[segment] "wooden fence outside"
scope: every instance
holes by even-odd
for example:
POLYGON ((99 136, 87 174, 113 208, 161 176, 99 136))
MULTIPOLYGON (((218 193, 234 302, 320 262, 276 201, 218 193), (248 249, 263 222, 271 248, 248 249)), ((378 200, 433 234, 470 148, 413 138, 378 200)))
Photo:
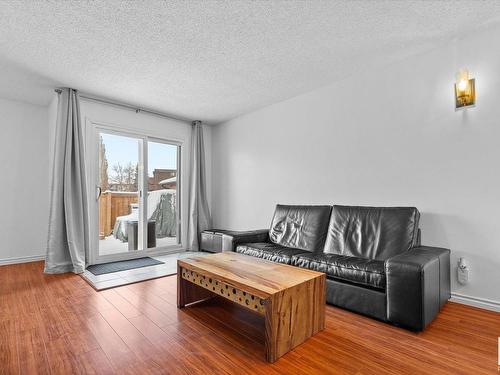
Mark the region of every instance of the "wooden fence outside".
POLYGON ((138 194, 131 192, 117 192, 107 191, 102 193, 99 199, 99 224, 100 238, 102 239, 112 234, 112 233, 117 217, 127 215, 131 213, 130 205, 138 202, 138 194))

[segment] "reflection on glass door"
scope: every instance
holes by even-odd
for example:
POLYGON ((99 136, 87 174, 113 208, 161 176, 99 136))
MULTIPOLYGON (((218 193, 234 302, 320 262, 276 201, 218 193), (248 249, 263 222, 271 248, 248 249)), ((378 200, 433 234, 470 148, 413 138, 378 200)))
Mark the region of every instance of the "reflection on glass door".
POLYGON ((142 139, 100 132, 98 154, 99 152, 98 183, 99 197, 98 202, 99 224, 98 256, 104 256, 123 253, 134 252, 143 248, 142 221, 142 206, 139 198, 140 184, 140 153, 142 139))
POLYGON ((161 247, 175 245, 179 244, 178 235, 179 231, 178 224, 178 169, 177 167, 179 146, 171 144, 149 141, 147 145, 148 185, 147 205, 148 229, 148 241, 155 247, 161 247), (148 226, 154 226, 154 232, 148 226))

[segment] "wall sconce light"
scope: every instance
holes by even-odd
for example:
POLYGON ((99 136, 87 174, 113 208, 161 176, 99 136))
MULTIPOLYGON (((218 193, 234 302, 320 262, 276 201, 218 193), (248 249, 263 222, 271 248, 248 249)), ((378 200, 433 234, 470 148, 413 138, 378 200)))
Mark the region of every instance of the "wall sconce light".
POLYGON ((457 110, 469 107, 475 106, 476 97, 475 88, 475 79, 469 79, 469 73, 467 69, 461 69, 457 74, 455 86, 455 109, 457 110))

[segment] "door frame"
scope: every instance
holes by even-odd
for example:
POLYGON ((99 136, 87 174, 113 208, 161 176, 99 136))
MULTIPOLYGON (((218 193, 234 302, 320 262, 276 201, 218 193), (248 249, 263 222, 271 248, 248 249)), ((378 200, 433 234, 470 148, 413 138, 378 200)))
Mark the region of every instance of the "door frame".
POLYGON ((88 204, 89 210, 90 247, 86 259, 87 265, 139 258, 146 256, 162 255, 184 251, 182 218, 181 213, 182 208, 181 204, 182 152, 184 144, 183 140, 163 137, 138 129, 86 119, 87 167, 87 183, 89 194, 88 204), (99 145, 99 136, 100 132, 138 139, 140 143, 139 152, 139 184, 138 188, 139 192, 140 212, 142 216, 142 229, 139 227, 138 243, 142 243, 143 250, 138 250, 133 252, 104 255, 99 255, 99 208, 97 194, 99 163, 98 151, 99 145), (147 160, 148 151, 147 146, 149 141, 177 146, 177 188, 176 196, 177 244, 147 249, 146 227, 147 219, 147 192, 148 171, 147 160))

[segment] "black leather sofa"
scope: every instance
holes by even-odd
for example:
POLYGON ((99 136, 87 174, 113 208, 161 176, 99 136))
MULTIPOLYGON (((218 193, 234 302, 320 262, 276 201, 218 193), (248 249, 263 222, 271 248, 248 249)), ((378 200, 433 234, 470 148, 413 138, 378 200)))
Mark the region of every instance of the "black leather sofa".
POLYGON ((420 245, 419 212, 415 207, 404 207, 306 206, 295 206, 277 205, 270 229, 242 232, 230 232, 223 237, 230 243, 225 245, 236 252, 277 262, 324 272, 327 278, 326 302, 415 331, 421 331, 433 320, 450 296, 450 250, 420 245))

